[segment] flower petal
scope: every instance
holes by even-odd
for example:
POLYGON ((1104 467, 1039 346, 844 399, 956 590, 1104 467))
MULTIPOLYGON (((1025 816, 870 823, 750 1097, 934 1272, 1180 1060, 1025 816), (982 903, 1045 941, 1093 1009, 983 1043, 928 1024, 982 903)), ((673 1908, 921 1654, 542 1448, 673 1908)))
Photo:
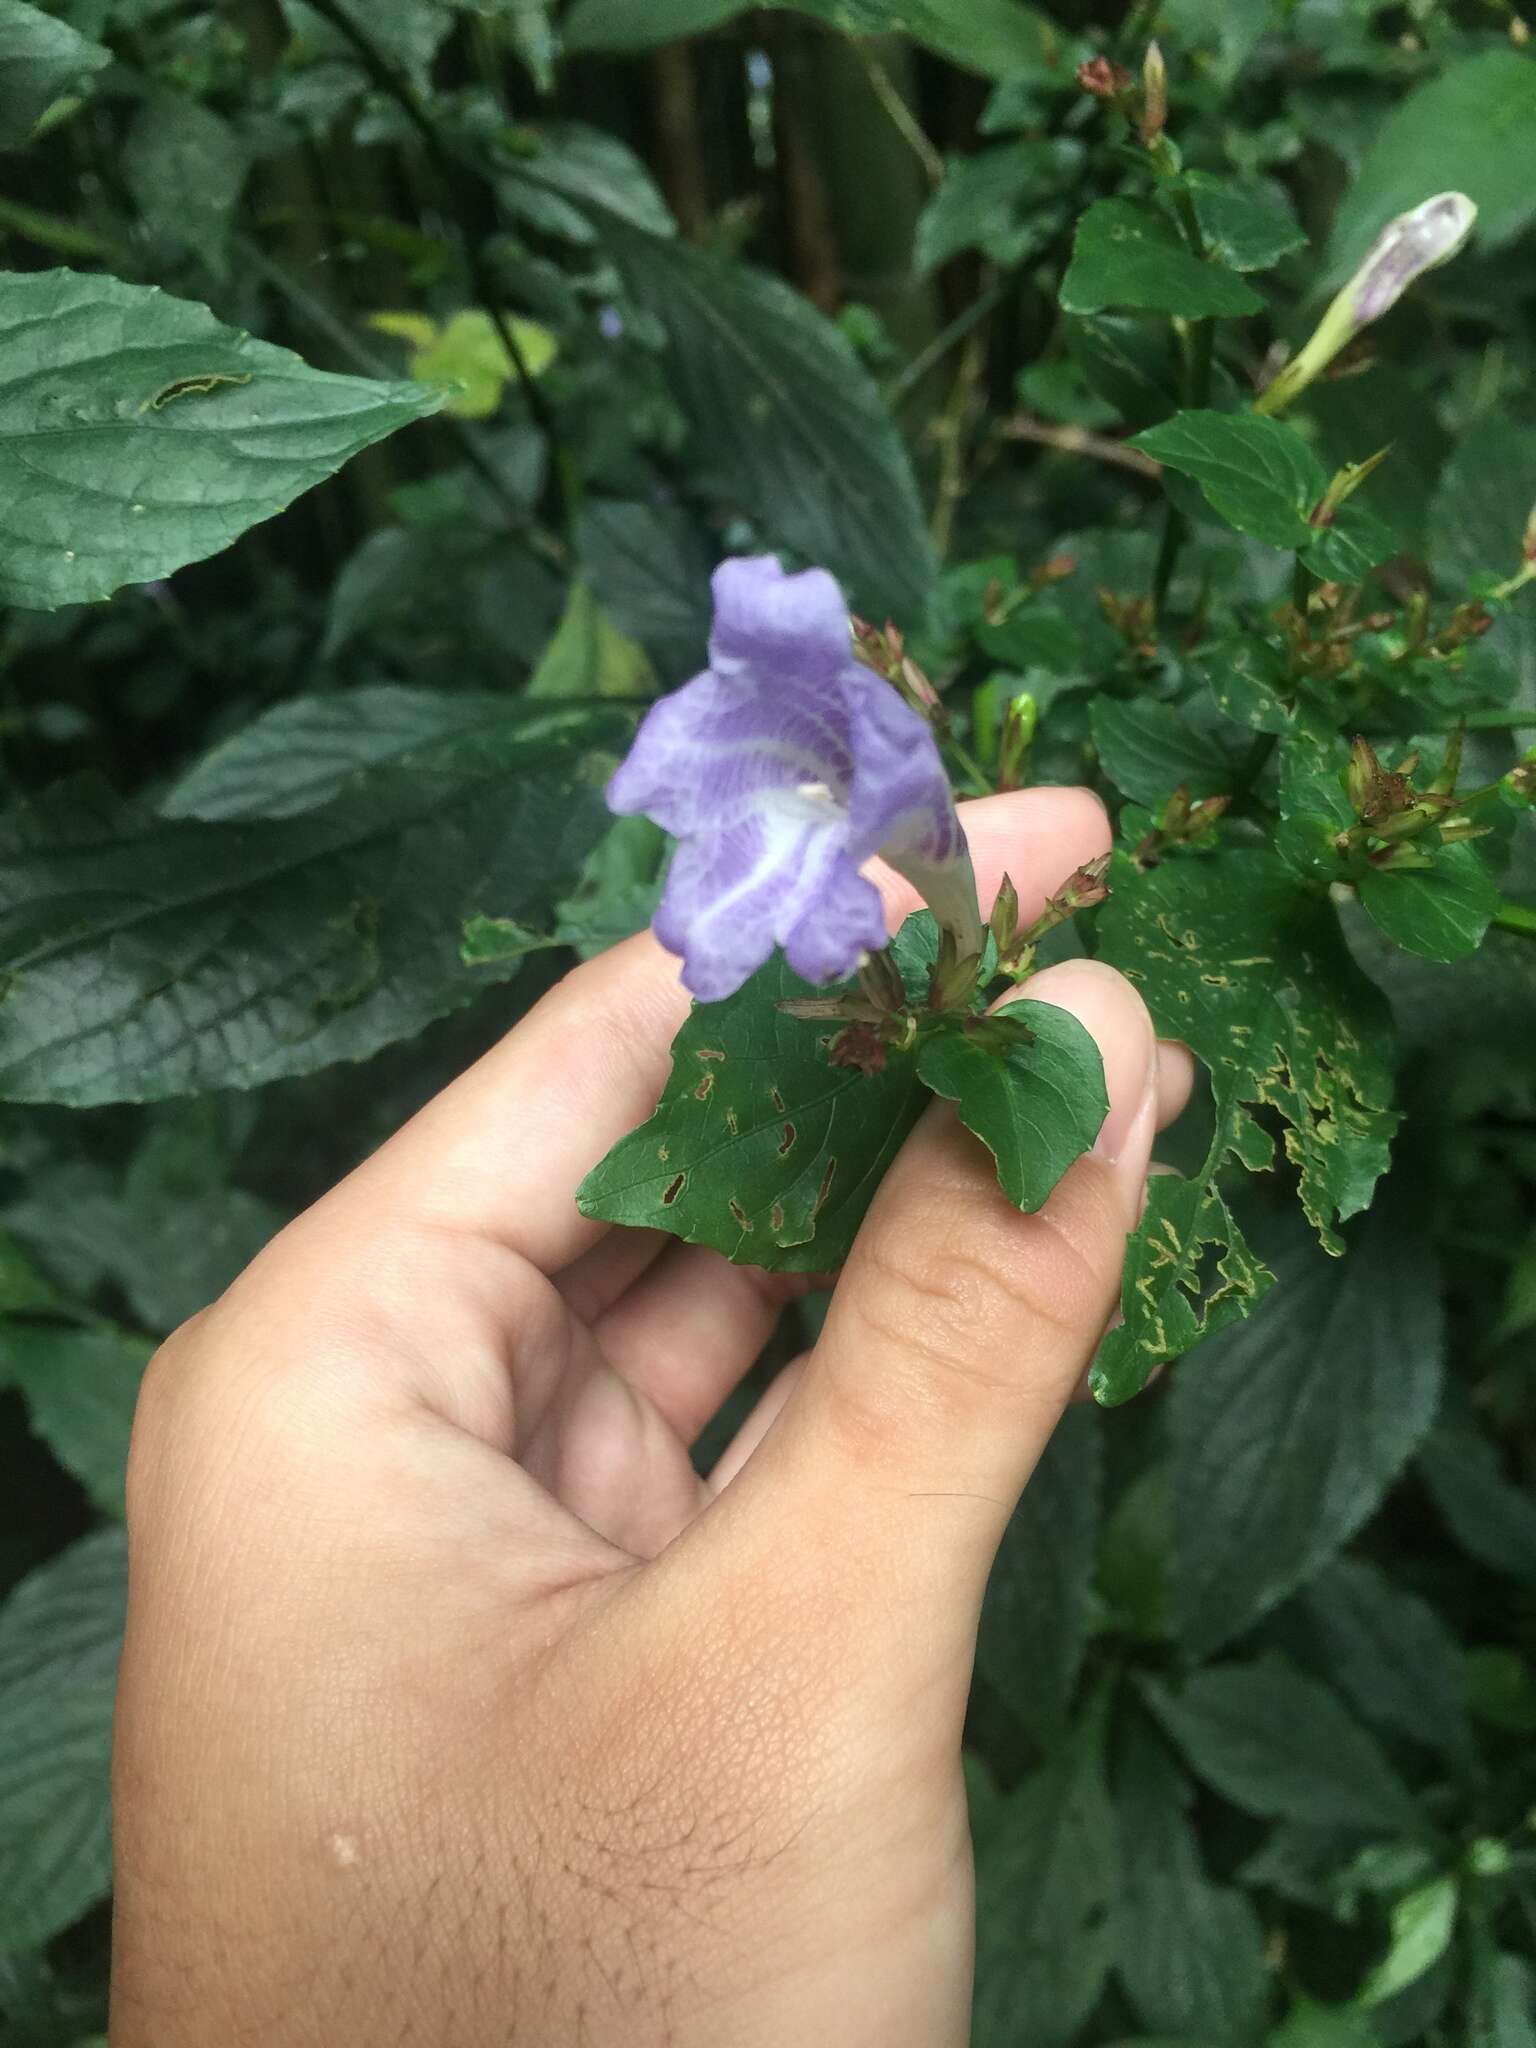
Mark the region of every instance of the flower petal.
POLYGON ((712 582, 715 614, 710 646, 711 668, 724 677, 752 671, 765 682, 778 682, 781 677, 829 685, 850 657, 850 623, 848 609, 835 579, 819 568, 788 576, 774 557, 728 558, 715 572, 712 582))
MULTIPOLYGON (((818 962, 817 979, 831 979, 852 971, 867 946, 867 925, 850 920, 841 880, 846 858, 846 817, 834 806, 770 790, 728 826, 687 838, 678 849, 653 926, 664 945, 684 958, 683 982, 700 1000, 713 1001, 733 993, 790 933, 814 924, 829 886, 837 899, 826 945, 816 954, 807 932, 804 953, 818 962)), ((885 939, 882 921, 875 944, 885 939)))
POLYGON ((644 813, 677 836, 728 826, 768 790, 792 790, 823 785, 838 795, 848 788, 854 769, 841 702, 836 693, 805 687, 797 676, 786 676, 770 687, 753 679, 729 680, 707 671, 651 708, 641 725, 630 752, 608 785, 608 803, 619 814, 644 813))
POLYGON ((929 725, 901 699, 894 687, 850 663, 841 688, 848 728, 856 735, 855 766, 849 793, 850 848, 859 861, 879 851, 889 859, 910 850, 930 865, 947 863, 965 856, 965 841, 937 743, 929 725))
POLYGON ((883 906, 878 890, 843 853, 828 865, 815 901, 791 926, 781 923, 777 932, 789 964, 803 979, 820 985, 852 976, 865 955, 880 950, 889 942, 883 906))

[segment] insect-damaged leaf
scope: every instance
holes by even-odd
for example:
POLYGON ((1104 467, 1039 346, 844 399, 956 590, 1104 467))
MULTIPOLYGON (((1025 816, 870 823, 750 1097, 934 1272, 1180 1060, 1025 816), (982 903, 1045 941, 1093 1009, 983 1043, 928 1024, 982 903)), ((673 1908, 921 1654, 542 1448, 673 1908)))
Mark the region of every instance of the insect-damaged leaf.
POLYGON ((125 583, 150 581, 212 554, 331 474, 358 451, 443 403, 441 390, 313 371, 300 357, 221 324, 205 307, 114 279, 61 271, 0 276, 0 602, 43 609, 103 598, 125 583))
MULTIPOLYGON (((653 1118, 623 1139, 585 1179, 576 1197, 583 1214, 616 1223, 663 1228, 685 1240, 709 1245, 742 1263, 787 1270, 818 1271, 836 1266, 845 1256, 879 1181, 928 1098, 912 1051, 893 1052, 879 1074, 828 1065, 827 1045, 838 1026, 785 1016, 775 1004, 818 994, 776 956, 735 995, 724 1002, 695 1006, 673 1043, 673 1071, 653 1118)), ((936 949, 934 921, 925 913, 907 920, 894 949, 912 995, 922 995, 936 949)))
POLYGON ((1262 1105, 1283 1120, 1285 1153, 1300 1174, 1300 1203, 1327 1251, 1343 1250, 1334 1225, 1363 1210, 1385 1165, 1398 1117, 1391 1107, 1391 1032, 1386 1004, 1350 958, 1327 901, 1303 888, 1274 854, 1246 848, 1214 858, 1174 860, 1143 874, 1122 855, 1113 896, 1100 920, 1101 954, 1138 984, 1161 1034, 1186 1042, 1210 1071, 1217 1119, 1210 1155, 1197 1179, 1154 1189, 1145 1218, 1132 1243, 1122 1301, 1125 1323, 1105 1340, 1094 1372, 1099 1399, 1118 1401, 1138 1391, 1153 1368, 1249 1309, 1270 1278, 1244 1243, 1214 1183, 1227 1157, 1256 1172, 1275 1163, 1275 1141, 1251 1113, 1262 1105))

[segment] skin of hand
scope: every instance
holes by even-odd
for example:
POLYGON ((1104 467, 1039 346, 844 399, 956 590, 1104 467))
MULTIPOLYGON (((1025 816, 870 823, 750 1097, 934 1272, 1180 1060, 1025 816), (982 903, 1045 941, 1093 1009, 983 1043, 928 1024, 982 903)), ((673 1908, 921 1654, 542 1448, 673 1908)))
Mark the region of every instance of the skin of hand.
MULTIPOLYGON (((1157 1129, 1183 1106, 1189 1057, 1157 1043, 1141 999, 1108 967, 1077 960, 1042 973, 1028 992, 1076 1012, 1102 1046, 1112 1106, 1098 1145, 1034 1217, 1008 1205, 987 1154, 942 1104, 928 1110, 876 1196, 814 1351, 781 1374, 709 1480, 696 1478, 686 1448, 751 1364, 798 1287, 652 1233, 615 1231, 580 1218, 572 1195, 584 1172, 655 1104, 686 1003, 671 961, 646 934, 573 971, 489 1055, 268 1248, 222 1299, 170 1339, 150 1369, 136 1421, 129 1474, 130 1604, 116 1727, 113 2048, 662 2048, 949 2048, 968 2037, 974 1888, 959 1751, 977 1620, 988 1569, 1010 1513, 1111 1315, 1157 1129)), ((985 904, 1007 868, 1030 918, 1070 870, 1108 847, 1104 811, 1083 791, 1040 790, 965 807, 985 904)), ((893 925, 914 899, 883 879, 893 925)))

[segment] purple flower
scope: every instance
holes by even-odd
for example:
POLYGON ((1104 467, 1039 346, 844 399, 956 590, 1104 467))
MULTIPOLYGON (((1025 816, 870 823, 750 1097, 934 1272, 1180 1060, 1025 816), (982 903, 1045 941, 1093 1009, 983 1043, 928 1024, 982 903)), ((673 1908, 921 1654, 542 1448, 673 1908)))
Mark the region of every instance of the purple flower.
POLYGON ((781 945, 793 970, 816 984, 844 979, 888 940, 880 897, 859 867, 877 852, 913 882, 966 951, 980 951, 980 924, 968 851, 933 732, 890 685, 853 658, 848 610, 832 577, 821 569, 787 576, 775 559, 728 559, 713 576, 715 615, 708 669, 652 708, 607 793, 614 812, 647 814, 680 841, 654 925, 664 945, 683 958, 683 983, 702 1001, 730 996, 781 945))

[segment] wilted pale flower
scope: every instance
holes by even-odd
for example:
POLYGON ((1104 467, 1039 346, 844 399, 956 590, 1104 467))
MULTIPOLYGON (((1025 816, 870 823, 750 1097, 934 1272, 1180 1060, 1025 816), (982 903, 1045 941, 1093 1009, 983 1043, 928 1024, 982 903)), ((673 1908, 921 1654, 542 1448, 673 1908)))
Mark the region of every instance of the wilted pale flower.
POLYGON ((1306 345, 1259 397, 1254 410, 1271 415, 1290 403, 1363 328, 1384 315, 1418 277, 1453 258, 1466 243, 1478 215, 1475 203, 1463 193, 1447 191, 1390 221, 1377 237, 1354 274, 1332 302, 1306 345))
POLYGON ((853 658, 848 610, 832 577, 820 569, 788 576, 773 558, 740 558, 722 563, 713 580, 715 611, 708 670, 651 708, 607 794, 616 813, 645 813, 680 840, 654 924, 662 943, 683 958, 683 983, 701 1000, 720 1000, 739 988, 779 944, 796 973, 817 984, 845 978, 888 940, 879 893, 858 870, 876 852, 915 884, 965 953, 980 951, 981 930, 968 851, 933 732, 892 687, 853 658))

